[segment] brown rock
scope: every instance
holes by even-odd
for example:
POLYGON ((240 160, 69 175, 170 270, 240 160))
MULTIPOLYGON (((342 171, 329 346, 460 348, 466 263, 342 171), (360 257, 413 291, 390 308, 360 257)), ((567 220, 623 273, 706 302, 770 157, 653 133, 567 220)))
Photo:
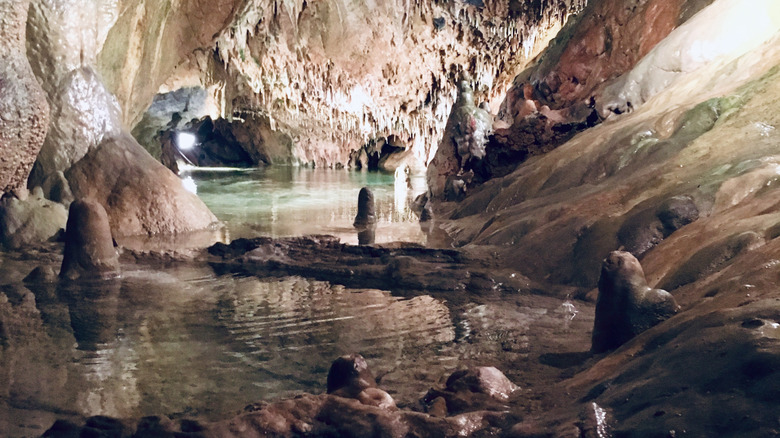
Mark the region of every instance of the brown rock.
POLYGON ((116 137, 107 139, 66 172, 72 191, 77 198, 91 198, 102 204, 106 209, 112 232, 117 236, 164 233, 178 233, 205 229, 217 223, 217 219, 197 196, 185 190, 179 178, 152 157, 126 132, 116 137))
POLYGON ((603 262, 599 286, 599 294, 596 307, 592 343, 592 352, 599 353, 615 349, 640 333, 671 317, 680 310, 672 295, 661 289, 652 289, 647 285, 642 267, 634 256, 625 251, 612 251, 603 262))
POLYGON ((357 228, 363 228, 376 223, 376 211, 373 193, 368 187, 362 187, 358 196, 358 211, 353 224, 357 228))
POLYGON ((118 256, 113 244, 113 240, 107 214, 103 206, 94 200, 86 199, 80 199, 71 203, 65 237, 65 247, 62 266, 59 277, 73 279, 83 276, 109 276, 117 272, 119 268, 118 256))
POLYGON ((329 371, 327 381, 327 393, 343 397, 356 399, 366 405, 384 408, 395 408, 395 402, 386 392, 378 388, 365 360, 360 354, 351 354, 340 357, 334 361, 329 371))

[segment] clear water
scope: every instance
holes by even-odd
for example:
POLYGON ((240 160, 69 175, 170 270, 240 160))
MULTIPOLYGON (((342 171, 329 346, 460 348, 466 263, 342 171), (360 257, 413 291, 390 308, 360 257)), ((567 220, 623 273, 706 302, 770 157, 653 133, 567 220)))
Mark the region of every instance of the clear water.
MULTIPOLYGON (((379 290, 351 289, 296 277, 262 279, 251 277, 215 276, 209 268, 181 267, 163 272, 126 265, 122 279, 69 287, 51 285, 28 289, 15 283, 0 287, 0 436, 24 436, 19 430, 30 430, 30 436, 40 435, 56 418, 72 415, 107 415, 122 418, 137 418, 148 415, 196 415, 204 419, 223 418, 252 402, 277 399, 303 392, 323 393, 329 364, 340 355, 356 352, 363 354, 379 376, 410 369, 418 358, 435 356, 456 339, 451 313, 442 301, 425 296, 404 300, 379 290)), ((413 401, 422 394, 404 394, 413 401)))
MULTIPOLYGON (((0 436, 40 436, 57 418, 102 415, 131 419, 149 415, 192 416, 205 420, 223 419, 253 402, 285 398, 301 392, 323 393, 328 367, 337 356, 356 352, 365 356, 381 385, 402 405, 413 405, 430 387, 439 386, 452 369, 469 364, 515 363, 527 355, 532 325, 546 324, 557 327, 562 319, 547 310, 560 305, 555 299, 547 303, 535 296, 524 311, 502 304, 453 306, 446 301, 426 295, 404 299, 379 290, 353 289, 295 277, 273 278, 218 276, 207 266, 194 265, 155 266, 124 264, 121 279, 68 287, 56 284, 24 286, 21 280, 38 264, 59 268, 61 249, 25 254, 0 254, 0 436)), ((192 172, 200 196, 226 224, 231 238, 261 235, 280 236, 315 233, 336 234, 349 243, 357 240, 352 224, 359 189, 366 185, 374 189, 379 219, 378 240, 420 241, 418 222, 409 209, 410 199, 425 188, 419 176, 412 179, 412 190, 405 183, 398 193, 392 175, 326 170, 285 168, 268 170, 192 172)))
POLYGON ((262 169, 187 170, 181 175, 188 185, 196 187, 197 194, 227 227, 227 238, 266 236, 274 237, 295 236, 310 234, 329 234, 339 237, 343 243, 358 244, 357 233, 352 224, 357 213, 358 192, 363 187, 369 187, 374 195, 377 213, 376 243, 399 241, 425 243, 425 234, 421 231, 418 219, 411 209, 411 204, 415 197, 426 190, 424 175, 399 176, 398 181, 393 174, 374 172, 357 172, 333 169, 319 169, 276 166, 262 169))

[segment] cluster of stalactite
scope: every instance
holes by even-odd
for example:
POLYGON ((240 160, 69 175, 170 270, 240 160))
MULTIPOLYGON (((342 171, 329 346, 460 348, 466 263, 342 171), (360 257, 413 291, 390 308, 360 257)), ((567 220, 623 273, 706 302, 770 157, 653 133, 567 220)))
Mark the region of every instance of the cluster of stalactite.
POLYGON ((304 0, 253 0, 246 3, 235 22, 219 36, 213 53, 206 57, 211 71, 205 82, 215 90, 224 115, 229 117, 233 112, 260 111, 267 115, 277 129, 288 131, 296 141, 295 154, 299 161, 327 165, 346 164, 350 152, 376 137, 394 135, 403 140, 423 164, 432 158, 456 95, 455 82, 463 76, 471 81, 477 100, 496 110, 513 78, 568 18, 585 6, 585 0, 519 2, 515 0, 475 0, 467 2, 432 2, 416 0, 391 0, 380 2, 370 12, 365 5, 358 6, 334 1, 322 15, 304 0), (342 36, 345 53, 354 41, 367 47, 362 53, 366 62, 361 63, 328 48, 328 33, 350 32, 342 36), (370 26, 356 30, 349 28, 366 20, 370 26), (373 15, 380 17, 383 28, 374 27, 373 15))

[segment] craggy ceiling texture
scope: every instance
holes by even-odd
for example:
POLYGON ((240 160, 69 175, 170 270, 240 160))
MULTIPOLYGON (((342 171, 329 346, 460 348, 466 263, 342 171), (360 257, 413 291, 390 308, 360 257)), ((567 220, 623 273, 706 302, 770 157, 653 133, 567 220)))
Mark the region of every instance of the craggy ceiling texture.
POLYGON ((455 96, 455 80, 465 71, 475 85, 477 99, 497 109, 511 81, 533 54, 541 49, 569 15, 585 6, 585 0, 508 0, 432 1, 384 0, 366 2, 350 0, 271 0, 107 1, 48 0, 38 4, 59 3, 63 22, 96 23, 88 29, 69 32, 88 62, 92 62, 121 107, 124 122, 129 129, 139 122, 155 94, 185 86, 201 86, 209 90, 214 115, 231 116, 235 113, 259 112, 270 119, 271 126, 290 135, 294 141, 293 156, 300 162, 324 165, 347 164, 349 153, 373 138, 395 134, 424 162, 432 156, 455 96))

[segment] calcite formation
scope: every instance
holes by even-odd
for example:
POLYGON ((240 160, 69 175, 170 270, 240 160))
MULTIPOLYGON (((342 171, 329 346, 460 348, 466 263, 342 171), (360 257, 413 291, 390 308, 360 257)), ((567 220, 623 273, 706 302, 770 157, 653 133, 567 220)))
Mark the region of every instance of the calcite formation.
POLYGON ((0 168, 0 193, 23 187, 48 130, 49 107, 42 89, 36 80, 25 53, 25 31, 30 0, 2 0, 0 4, 0 168))

